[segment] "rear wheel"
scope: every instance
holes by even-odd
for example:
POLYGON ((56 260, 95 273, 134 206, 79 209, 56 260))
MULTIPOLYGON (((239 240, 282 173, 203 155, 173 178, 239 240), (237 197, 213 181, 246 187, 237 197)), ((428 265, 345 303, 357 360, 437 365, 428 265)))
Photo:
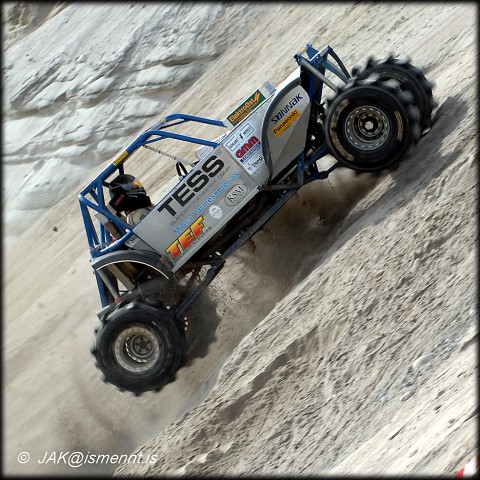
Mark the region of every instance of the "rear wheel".
POLYGON ((175 374, 179 367, 185 347, 184 340, 181 330, 175 323, 172 313, 168 310, 158 309, 140 302, 134 302, 115 311, 104 320, 101 327, 97 333, 95 346, 92 352, 96 358, 98 367, 105 376, 105 381, 112 383, 122 390, 127 390, 137 394, 150 390, 158 390, 168 383, 174 380, 175 374))
POLYGON ((418 109, 412 104, 412 95, 407 91, 401 91, 398 82, 392 80, 384 81, 378 80, 378 76, 371 76, 365 79, 354 78, 331 100, 327 106, 324 128, 326 141, 334 157, 343 165, 358 171, 377 171, 382 170, 398 162, 411 143, 419 138, 420 130, 418 123, 418 109))
POLYGON ((432 113, 436 105, 433 96, 432 90, 433 84, 427 80, 423 72, 420 68, 414 66, 406 59, 398 59, 390 55, 387 59, 381 60, 369 59, 364 69, 360 69, 356 68, 352 69, 352 75, 360 79, 364 79, 368 77, 372 74, 377 74, 380 80, 385 80, 394 79, 399 82, 401 90, 410 92, 413 96, 413 103, 418 107, 420 114, 419 122, 422 132, 428 131, 432 124, 432 113))

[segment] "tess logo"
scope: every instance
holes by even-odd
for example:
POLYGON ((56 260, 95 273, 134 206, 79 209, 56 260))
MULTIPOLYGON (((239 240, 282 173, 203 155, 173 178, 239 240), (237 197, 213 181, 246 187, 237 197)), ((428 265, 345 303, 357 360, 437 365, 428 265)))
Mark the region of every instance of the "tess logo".
POLYGON ((178 208, 177 203, 182 208, 186 206, 195 196, 195 194, 200 192, 209 184, 210 180, 222 170, 225 163, 214 155, 206 161, 187 176, 177 188, 175 192, 162 203, 162 205, 157 208, 158 213, 167 210, 171 216, 175 216, 177 212, 176 208, 178 208))

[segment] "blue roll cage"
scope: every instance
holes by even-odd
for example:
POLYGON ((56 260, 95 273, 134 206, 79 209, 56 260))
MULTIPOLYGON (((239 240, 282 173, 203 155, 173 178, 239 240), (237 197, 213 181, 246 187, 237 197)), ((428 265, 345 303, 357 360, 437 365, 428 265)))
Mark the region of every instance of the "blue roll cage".
MULTIPOLYGON (((133 234, 133 227, 114 215, 106 208, 103 187, 108 185, 105 180, 117 171, 120 175, 124 173, 124 163, 131 154, 141 147, 168 138, 185 142, 207 146, 215 148, 220 144, 217 142, 171 132, 166 129, 189 122, 197 122, 227 128, 222 121, 185 114, 172 114, 163 118, 136 138, 129 146, 90 183, 80 192, 78 197, 83 220, 92 259, 116 250, 124 244, 133 234), (101 221, 99 221, 99 236, 96 230, 91 215, 91 211, 97 212, 110 220, 122 235, 119 239, 115 241, 101 221)), ((308 94, 311 102, 321 103, 324 83, 336 92, 339 88, 324 76, 327 69, 346 83, 350 75, 334 50, 328 44, 320 52, 308 44, 294 57, 298 65, 311 73, 308 86, 308 94), (328 60, 328 54, 336 61, 338 67, 328 60), (303 57, 306 53, 308 58, 303 57)), ((335 164, 326 171, 319 171, 315 162, 328 153, 328 148, 325 144, 307 163, 303 152, 297 157, 297 183, 292 185, 270 185, 266 188, 281 190, 289 190, 281 197, 282 201, 270 209, 267 215, 262 216, 262 223, 256 222, 246 233, 246 239, 240 238, 229 250, 234 251, 257 230, 303 185, 317 179, 325 179, 339 164, 335 164), (305 177, 305 172, 313 166, 314 173, 305 177)))

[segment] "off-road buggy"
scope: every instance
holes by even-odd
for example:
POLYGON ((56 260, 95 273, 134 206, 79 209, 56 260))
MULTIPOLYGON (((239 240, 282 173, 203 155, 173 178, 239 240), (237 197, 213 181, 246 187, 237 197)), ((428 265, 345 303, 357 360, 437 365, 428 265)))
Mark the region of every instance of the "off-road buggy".
POLYGON ((276 89, 268 81, 260 86, 222 121, 182 114, 168 115, 140 135, 78 195, 102 307, 97 313, 100 323, 92 352, 106 380, 120 388, 138 394, 144 391, 158 390, 173 380, 184 359, 189 309, 224 266, 227 259, 249 239, 304 185, 318 179, 325 179, 339 166, 362 172, 378 172, 396 167, 406 153, 430 128, 435 104, 432 95, 432 85, 409 60, 390 57, 379 61, 369 58, 364 67, 353 69, 351 75, 333 49, 328 45, 319 51, 308 44, 294 57, 299 67, 276 89), (133 225, 114 209, 107 196, 117 175, 126 175, 125 164, 140 147, 156 150, 151 144, 166 140, 196 144, 193 159, 182 160, 168 153, 158 150, 174 160, 178 174, 178 183, 133 225), (215 131, 209 139, 194 137, 176 130, 197 124, 210 125, 215 131), (328 154, 336 158, 336 163, 323 170, 318 167, 318 160, 328 154), (324 85, 333 91, 331 98, 323 102, 324 85))

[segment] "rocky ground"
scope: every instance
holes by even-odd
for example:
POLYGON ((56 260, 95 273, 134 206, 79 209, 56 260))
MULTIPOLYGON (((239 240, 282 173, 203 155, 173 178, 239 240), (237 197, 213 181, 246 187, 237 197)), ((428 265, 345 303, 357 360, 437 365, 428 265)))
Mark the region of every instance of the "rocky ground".
MULTIPOLYGON (((452 475, 478 451, 476 387, 477 377, 477 99, 476 4, 467 3, 364 4, 360 3, 318 4, 246 3, 98 5, 48 4, 42 8, 22 3, 3 5, 4 31, 4 222, 4 472, 8 474, 114 474, 118 475, 337 474, 452 475), (235 255, 209 289, 211 314, 194 358, 162 392, 134 398, 102 383, 89 353, 99 304, 76 197, 80 188, 139 132, 163 114, 178 111, 221 119, 265 80, 278 85, 295 67, 292 56, 307 42, 317 46, 332 45, 349 67, 361 64, 369 55, 408 54, 435 83, 434 96, 439 105, 436 122, 396 172, 375 178, 337 170, 328 180, 306 187, 248 244, 235 255), (73 468, 60 462, 38 465, 46 452, 155 455, 156 463, 88 464, 73 468), (29 452, 30 462, 19 464, 19 452, 29 452)), ((166 169, 153 169, 143 154, 131 165, 155 200, 160 198, 166 169)))

